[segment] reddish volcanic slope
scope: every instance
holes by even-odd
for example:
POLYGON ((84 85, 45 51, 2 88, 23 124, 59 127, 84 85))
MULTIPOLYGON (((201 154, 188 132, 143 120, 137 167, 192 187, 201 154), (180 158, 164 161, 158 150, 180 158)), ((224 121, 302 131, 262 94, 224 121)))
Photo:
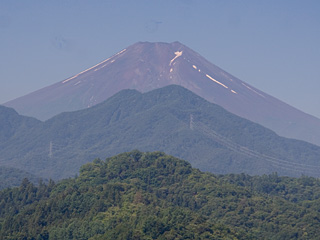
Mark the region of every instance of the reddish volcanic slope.
POLYGON ((4 104, 6 106, 15 108, 21 114, 45 120, 61 112, 77 110, 92 106, 105 100, 122 89, 136 89, 145 92, 168 85, 175 84, 183 86, 209 101, 217 104, 229 111, 240 116, 261 124, 275 131, 282 136, 304 140, 320 145, 320 120, 296 109, 234 77, 208 61, 197 53, 178 42, 170 43, 159 43, 139 42, 124 49, 106 60, 67 79, 4 104))

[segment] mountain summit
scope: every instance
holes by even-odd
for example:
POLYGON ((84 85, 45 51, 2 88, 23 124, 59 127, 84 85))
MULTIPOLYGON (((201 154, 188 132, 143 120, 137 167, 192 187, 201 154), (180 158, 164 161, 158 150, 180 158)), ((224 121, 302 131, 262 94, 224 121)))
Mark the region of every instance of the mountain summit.
POLYGON ((180 85, 190 90, 209 101, 217 104, 229 111, 240 116, 261 124, 275 131, 282 136, 305 140, 320 145, 320 120, 302 112, 292 107, 240 80, 211 63, 194 51, 179 42, 167 43, 159 43, 139 42, 124 49, 105 60, 67 79, 6 103, 5 106, 13 107, 21 114, 31 116, 44 120, 62 112, 76 110, 90 107, 107 99, 111 96, 123 89, 135 89, 141 92, 145 92, 172 84, 180 85))

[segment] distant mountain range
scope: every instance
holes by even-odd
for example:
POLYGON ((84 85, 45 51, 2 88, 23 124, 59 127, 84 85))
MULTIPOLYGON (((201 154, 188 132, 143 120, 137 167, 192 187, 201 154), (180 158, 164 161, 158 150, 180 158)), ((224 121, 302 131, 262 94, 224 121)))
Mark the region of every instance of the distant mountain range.
POLYGON ((205 171, 222 174, 231 173, 266 174, 276 172, 280 175, 297 176, 306 175, 320 178, 320 147, 301 141, 280 137, 272 131, 252 122, 228 112, 220 106, 209 102, 183 87, 175 85, 166 86, 143 94, 135 90, 123 90, 107 100, 90 108, 73 112, 60 114, 44 122, 18 115, 15 111, 6 107, 0 107, 0 125, 3 129, 0 133, 0 139, 6 139, 0 142, 0 166, 15 167, 41 177, 59 179, 73 176, 78 173, 79 167, 83 164, 96 158, 103 158, 134 149, 145 151, 162 151, 188 161, 195 167, 205 171), (11 129, 8 133, 5 129, 11 129))
MULTIPOLYGON (((231 75, 208 61, 192 50, 178 42, 170 43, 157 43, 139 42, 125 49, 96 65, 62 81, 4 104, 15 109, 21 114, 35 117, 42 120, 46 120, 62 112, 71 111, 87 108, 102 102, 121 90, 126 89, 135 89, 141 92, 145 92, 172 84, 180 85, 190 90, 209 101, 217 104, 237 115, 258 123, 273 130, 282 136, 304 140, 315 144, 320 145, 320 119, 314 117, 304 113, 276 99, 231 75)), ((250 71, 250 65, 247 70, 250 71)))

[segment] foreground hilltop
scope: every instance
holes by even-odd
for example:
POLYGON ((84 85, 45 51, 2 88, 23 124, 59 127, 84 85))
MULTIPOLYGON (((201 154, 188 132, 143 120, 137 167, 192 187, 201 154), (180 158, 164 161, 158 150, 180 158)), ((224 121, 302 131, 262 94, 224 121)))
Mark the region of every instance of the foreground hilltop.
MULTIPOLYGON (((145 92, 173 84, 182 86, 211 102, 216 103, 232 113, 263 125, 286 137, 299 139, 320 145, 320 120, 302 112, 259 90, 226 72, 208 61, 190 48, 178 42, 168 43, 159 43, 139 42, 124 49, 107 59, 67 79, 6 103, 5 106, 12 107, 23 115, 35 117, 42 120, 46 120, 62 112, 71 111, 87 108, 102 102, 121 90, 126 89, 135 89, 141 92, 145 92)), ((247 70, 250 71, 250 65, 247 70)))
POLYGON ((98 159, 81 167, 79 177, 62 181, 57 184, 51 181, 46 186, 42 183, 37 187, 25 179, 19 188, 8 189, 0 192, 1 205, 0 212, 0 239, 6 239, 318 239, 319 235, 320 223, 318 211, 320 190, 320 181, 309 177, 297 178, 280 177, 275 174, 258 177, 251 177, 245 174, 220 176, 201 172, 186 162, 160 152, 146 153, 134 151, 108 158, 104 161, 98 159))

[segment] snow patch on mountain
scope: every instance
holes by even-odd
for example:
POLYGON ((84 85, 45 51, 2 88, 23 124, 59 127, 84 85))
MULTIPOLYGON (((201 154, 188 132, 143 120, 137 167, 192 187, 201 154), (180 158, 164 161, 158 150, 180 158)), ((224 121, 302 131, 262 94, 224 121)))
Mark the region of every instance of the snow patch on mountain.
MULTIPOLYGON (((87 72, 95 68, 104 63, 105 63, 111 59, 117 56, 118 55, 119 55, 125 51, 127 50, 125 49, 123 49, 123 50, 119 52, 111 57, 93 66, 75 75, 74 76, 67 79, 63 81, 62 80, 62 84, 63 84, 77 77, 82 74, 87 72)), ((107 65, 106 63, 105 65, 101 67, 101 68, 107 65)))
POLYGON ((174 61, 179 57, 182 55, 183 51, 176 51, 175 54, 176 56, 170 61, 169 66, 171 66, 173 62, 174 61))
POLYGON ((210 76, 211 75, 206 74, 206 77, 220 85, 223 86, 223 87, 228 89, 228 87, 222 83, 216 80, 210 76))
POLYGON ((265 96, 259 93, 250 87, 243 83, 241 83, 241 84, 250 90, 262 97, 265 98, 265 96))

